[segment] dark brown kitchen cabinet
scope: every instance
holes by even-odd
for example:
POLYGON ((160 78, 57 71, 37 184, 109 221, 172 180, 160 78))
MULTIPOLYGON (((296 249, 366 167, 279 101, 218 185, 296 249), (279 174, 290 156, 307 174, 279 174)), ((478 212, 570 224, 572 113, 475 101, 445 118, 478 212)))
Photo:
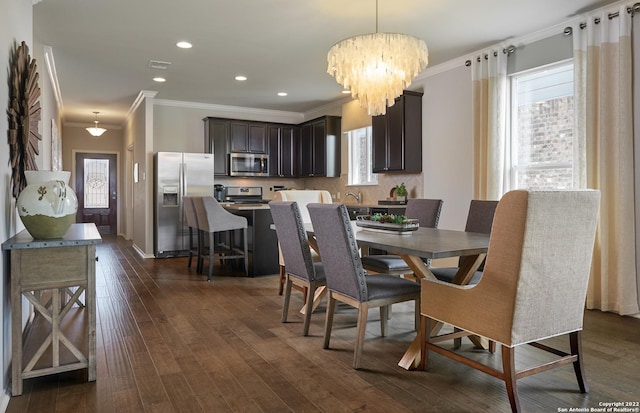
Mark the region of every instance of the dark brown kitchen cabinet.
POLYGON ((374 173, 397 172, 418 173, 422 171, 422 92, 404 91, 403 95, 395 99, 395 104, 388 108, 385 115, 376 116, 372 117, 372 135, 373 145, 372 149, 374 173))
POLYGON ((237 121, 230 121, 230 152, 240 152, 264 154, 268 153, 268 142, 266 124, 264 123, 237 121))
POLYGON ((226 176, 229 174, 228 163, 228 155, 229 149, 228 145, 229 139, 229 120, 212 118, 204 118, 205 128, 205 144, 204 153, 212 153, 214 157, 214 176, 226 176))
POLYGON ((292 125, 268 125, 269 153, 270 176, 281 177, 297 177, 297 153, 300 131, 299 127, 292 125))
POLYGON ((341 150, 340 146, 341 124, 341 118, 334 116, 326 116, 303 124, 301 125, 300 136, 300 177, 339 177, 341 166, 341 150))

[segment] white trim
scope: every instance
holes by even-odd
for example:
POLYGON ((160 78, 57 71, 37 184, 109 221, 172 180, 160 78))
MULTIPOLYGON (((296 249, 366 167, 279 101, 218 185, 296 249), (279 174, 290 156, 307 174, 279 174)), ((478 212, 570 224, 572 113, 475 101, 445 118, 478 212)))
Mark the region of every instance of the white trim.
POLYGON ((289 122, 300 123, 304 121, 304 117, 302 113, 296 112, 282 111, 262 109, 246 107, 205 103, 183 101, 164 99, 154 99, 154 105, 160 106, 177 107, 195 109, 209 110, 219 112, 224 112, 238 114, 238 113, 242 114, 263 116, 272 119, 278 119, 289 122))
POLYGON ((516 48, 563 33, 564 29, 568 26, 572 26, 583 22, 596 16, 604 11, 609 12, 615 12, 620 5, 634 3, 627 0, 622 0, 612 4, 610 4, 586 13, 575 16, 553 26, 525 35, 517 37, 507 38, 490 46, 440 64, 429 67, 419 74, 414 80, 414 82, 421 80, 446 72, 464 65, 467 60, 471 60, 479 54, 500 47, 504 47, 505 44, 517 46, 516 48))
POLYGON ((152 259, 156 257, 152 254, 147 254, 142 250, 134 243, 133 242, 132 247, 137 253, 138 253, 141 258, 146 259, 152 259))
MULTIPOLYGON (((68 127, 72 127, 85 128, 94 126, 94 124, 91 124, 79 122, 63 122, 63 125, 68 127)), ((102 127, 106 128, 110 130, 121 130, 123 129, 122 125, 108 124, 101 122, 100 123, 100 127, 102 127)))
POLYGON ((7 410, 9 402, 11 398, 11 396, 9 392, 9 387, 5 389, 5 390, 0 397, 0 412, 4 412, 7 410))
POLYGON ((146 98, 152 98, 156 96, 158 92, 156 91, 141 90, 129 109, 127 113, 126 119, 130 118, 135 111, 140 105, 144 100, 146 98))
MULTIPOLYGON (((44 46, 44 55, 45 65, 51 81, 53 91, 59 112, 62 113, 63 109, 63 102, 55 64, 55 60, 53 55, 53 51, 51 46, 44 46)), ((34 0, 34 4, 38 1, 34 0)))
POLYGON ((304 121, 311 120, 323 116, 330 114, 333 110, 337 110, 336 111, 335 115, 341 116, 342 107, 344 104, 354 99, 349 96, 347 97, 342 97, 339 99, 331 101, 326 104, 308 111, 304 112, 304 121))

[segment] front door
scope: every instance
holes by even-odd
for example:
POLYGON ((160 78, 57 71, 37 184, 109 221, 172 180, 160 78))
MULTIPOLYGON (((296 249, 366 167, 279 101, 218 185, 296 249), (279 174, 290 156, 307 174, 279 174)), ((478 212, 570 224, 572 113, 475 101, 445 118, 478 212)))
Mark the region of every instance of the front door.
POLYGON ((101 234, 115 234, 117 230, 117 162, 115 154, 82 153, 76 153, 76 172, 75 177, 78 202, 77 223, 94 223, 101 234))

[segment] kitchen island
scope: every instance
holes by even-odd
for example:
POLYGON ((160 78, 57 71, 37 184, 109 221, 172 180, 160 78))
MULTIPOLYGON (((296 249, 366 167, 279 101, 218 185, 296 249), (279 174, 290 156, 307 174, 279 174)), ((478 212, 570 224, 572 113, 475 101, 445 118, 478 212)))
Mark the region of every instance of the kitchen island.
POLYGON ((246 204, 220 203, 229 212, 246 218, 248 225, 247 234, 248 240, 249 264, 248 275, 253 276, 270 275, 279 273, 278 251, 278 245, 276 233, 269 228, 273 223, 269 206, 266 204, 246 204))

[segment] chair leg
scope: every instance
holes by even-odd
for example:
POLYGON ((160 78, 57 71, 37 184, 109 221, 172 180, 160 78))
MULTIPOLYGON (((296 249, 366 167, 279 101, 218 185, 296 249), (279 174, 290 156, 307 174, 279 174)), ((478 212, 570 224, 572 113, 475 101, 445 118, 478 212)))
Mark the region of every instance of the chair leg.
POLYGON ((420 353, 420 357, 419 370, 426 370, 428 367, 428 352, 427 343, 430 339, 430 334, 426 332, 430 332, 432 327, 432 320, 429 318, 421 315, 420 320, 420 328, 419 333, 421 350, 420 353))
POLYGON ((209 260, 208 277, 207 281, 210 282, 212 278, 214 262, 214 233, 212 232, 210 233, 209 234, 209 239, 210 243, 209 248, 209 260))
POLYGON ((279 289, 278 293, 279 295, 283 295, 284 284, 285 284, 286 279, 285 266, 280 264, 279 269, 279 289))
POLYGON ((188 268, 191 268, 193 255, 193 231, 192 227, 189 227, 189 251, 188 268))
POLYGON ((331 291, 329 294, 326 312, 325 325, 324 341, 323 348, 328 350, 329 346, 334 314, 336 305, 336 301, 331 291))
POLYGON ((285 281, 285 286, 286 284, 284 295, 283 310, 281 323, 286 323, 287 321, 289 304, 290 300, 292 283, 288 276, 285 276, 286 280, 285 281))
POLYGON ((380 319, 381 337, 385 337, 386 336, 386 332, 388 321, 390 306, 384 305, 380 307, 380 319))
MULTIPOLYGON (((368 311, 368 305, 366 302, 359 305, 358 312, 357 329, 353 365, 353 369, 359 369, 362 356, 367 321, 368 311)), ((386 316, 384 319, 386 323, 386 316)))
POLYGON ((420 310, 421 312, 420 298, 418 297, 414 302, 414 329, 417 331, 421 330, 420 329, 421 319, 421 315, 420 310))
POLYGON ((303 333, 304 336, 308 336, 309 328, 310 324, 311 316, 313 312, 313 303, 316 289, 316 285, 312 282, 306 290, 305 310, 304 322, 303 333))
POLYGON ((577 355, 577 360, 573 364, 574 369, 578 383, 581 393, 585 393, 589 392, 589 387, 587 381, 584 367, 583 362, 581 343, 581 331, 578 331, 570 333, 570 347, 572 355, 577 355))
MULTIPOLYGON (((453 340, 455 349, 459 349, 461 347, 462 343, 462 339, 461 338, 457 338, 453 340)), ((458 332, 462 330, 454 326, 454 332, 458 332)))
POLYGON ((249 271, 248 250, 247 229, 248 228, 244 228, 243 231, 243 248, 245 276, 248 277, 249 275, 249 271))
POLYGON ((197 268, 197 272, 198 274, 202 274, 203 270, 203 265, 204 245, 204 238, 203 231, 199 230, 198 231, 198 247, 197 268))
POLYGON ((521 412, 517 388, 516 379, 515 360, 514 361, 515 350, 513 347, 509 347, 502 345, 501 347, 503 370, 503 379, 505 383, 512 412, 521 412))

